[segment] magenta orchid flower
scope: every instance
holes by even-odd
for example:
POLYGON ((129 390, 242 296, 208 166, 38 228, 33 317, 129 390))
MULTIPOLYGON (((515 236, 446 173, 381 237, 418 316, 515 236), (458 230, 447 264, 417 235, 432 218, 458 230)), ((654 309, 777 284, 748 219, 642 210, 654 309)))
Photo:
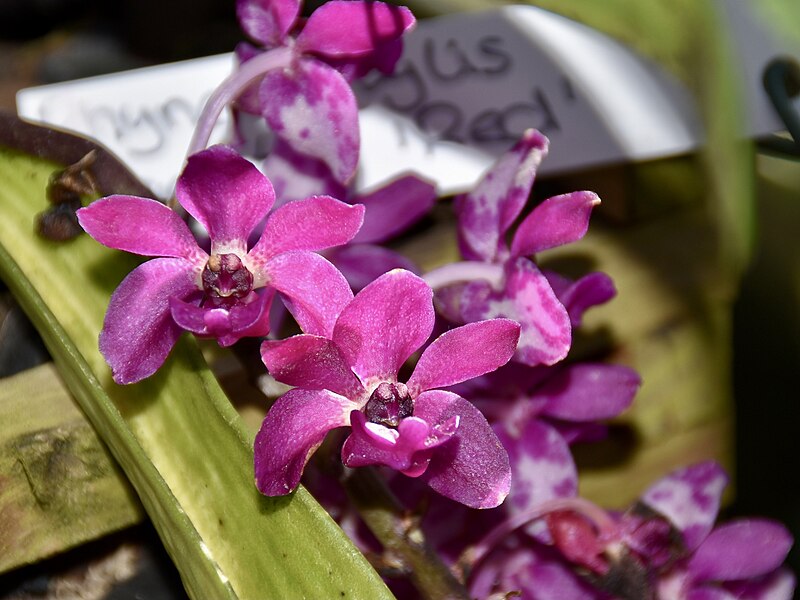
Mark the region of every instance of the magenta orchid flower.
MULTIPOLYGON (((428 539, 449 556, 460 556, 460 563, 470 565, 469 588, 471 598, 503 597, 513 592, 534 600, 570 599, 593 600, 790 600, 796 583, 793 574, 781 566, 793 541, 782 525, 763 519, 743 519, 713 527, 727 477, 717 463, 709 461, 678 470, 652 485, 635 505, 625 513, 608 512, 579 497, 561 496, 540 503, 524 513, 512 513, 507 501, 493 520, 480 520, 480 516, 440 499, 423 523, 428 539)), ((517 492, 517 472, 509 499, 517 492)))
POLYGON ((263 336, 269 332, 269 307, 276 291, 282 294, 288 307, 304 330, 328 336, 338 313, 353 298, 349 286, 335 267, 313 251, 345 243, 355 235, 363 220, 363 207, 349 205, 323 195, 287 204, 269 215, 260 238, 251 249, 246 245, 249 234, 268 214, 275 198, 271 183, 253 165, 228 147, 216 146, 190 157, 176 187, 177 201, 207 230, 210 240, 210 255, 200 248, 185 222, 173 211, 153 199, 117 195, 103 198, 78 211, 79 223, 94 239, 109 247, 146 256, 157 256, 131 272, 112 295, 100 337, 100 348, 118 383, 133 383, 153 374, 162 364, 184 329, 202 337, 214 337, 225 347, 246 336, 263 336))
POLYGON ((484 374, 506 363, 513 354, 519 335, 518 323, 504 319, 474 323, 446 332, 425 349, 407 383, 398 382, 398 372, 407 359, 426 342, 434 327, 432 291, 419 276, 396 269, 371 282, 341 311, 330 337, 306 334, 279 341, 265 341, 261 355, 271 374, 278 380, 297 387, 279 398, 268 413, 255 440, 255 468, 257 487, 266 495, 285 495, 297 486, 308 459, 331 429, 350 426, 352 430, 341 451, 345 466, 385 465, 411 477, 419 477, 440 494, 472 507, 483 508, 498 506, 507 495, 510 484, 510 470, 507 454, 481 413, 459 395, 438 389, 484 374))
MULTIPOLYGON (((529 257, 544 250, 576 241, 586 233, 592 208, 601 202, 595 193, 582 191, 556 196, 541 203, 519 224, 510 244, 506 243, 507 233, 519 216, 529 196, 538 166, 547 154, 548 140, 536 130, 528 130, 517 144, 499 159, 471 192, 457 196, 455 203, 458 220, 459 243, 463 257, 472 262, 446 266, 425 277, 437 289, 444 287, 439 299, 446 316, 458 322, 467 322, 501 316, 517 320, 523 328, 515 360, 532 366, 554 364, 567 356, 571 343, 571 321, 567 309, 553 289, 549 280, 529 257), (457 283, 459 279, 466 281, 447 290, 441 282, 457 283)), ((593 297, 584 284, 571 293, 583 292, 579 301, 591 301, 593 297)))
POLYGON ((601 588, 621 598, 652 598, 660 600, 732 600, 736 598, 787 600, 792 597, 795 577, 781 566, 792 544, 792 537, 782 525, 765 519, 741 519, 714 527, 722 493, 728 478, 718 464, 709 461, 678 470, 657 482, 646 491, 637 506, 623 514, 599 514, 593 510, 570 510, 566 504, 545 516, 555 545, 570 561, 588 571, 601 588))
MULTIPOLYGON (((240 98, 239 106, 245 111, 263 115, 273 132, 299 152, 319 159, 327 164, 338 181, 346 182, 353 176, 358 161, 359 139, 357 103, 348 81, 361 76, 373 68, 390 73, 402 52, 402 35, 413 27, 415 20, 409 9, 381 2, 361 0, 334 0, 321 5, 306 21, 300 18, 301 0, 237 0, 237 13, 240 24, 249 37, 267 50, 286 48, 292 53, 286 68, 272 70, 263 77, 257 93, 250 91, 240 98)), ((236 49, 241 62, 250 60, 260 52, 247 44, 236 49)))

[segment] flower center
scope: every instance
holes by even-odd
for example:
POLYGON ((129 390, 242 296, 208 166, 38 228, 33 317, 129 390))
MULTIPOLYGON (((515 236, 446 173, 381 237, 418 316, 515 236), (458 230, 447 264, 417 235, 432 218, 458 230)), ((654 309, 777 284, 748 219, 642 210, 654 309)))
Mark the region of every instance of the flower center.
POLYGON ((230 253, 226 254, 212 254, 209 259, 202 273, 202 283, 207 298, 216 305, 230 303, 247 296, 253 290, 253 275, 243 264, 241 260, 236 254, 230 253))
POLYGON ((365 415, 368 421, 389 427, 396 428, 401 420, 413 414, 413 401, 405 384, 401 383, 391 383, 383 382, 374 390, 365 406, 365 415))

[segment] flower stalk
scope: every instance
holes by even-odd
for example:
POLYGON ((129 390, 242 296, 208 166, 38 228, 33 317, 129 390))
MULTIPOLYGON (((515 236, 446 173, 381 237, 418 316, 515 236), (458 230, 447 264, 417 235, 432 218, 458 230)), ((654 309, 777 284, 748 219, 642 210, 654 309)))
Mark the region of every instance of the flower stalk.
POLYGON ((343 479, 343 484, 351 501, 370 530, 381 543, 385 551, 401 563, 403 571, 408 574, 413 584, 424 598, 437 599, 469 599, 468 592, 428 544, 417 520, 402 514, 404 509, 374 470, 370 468, 349 469, 343 479))

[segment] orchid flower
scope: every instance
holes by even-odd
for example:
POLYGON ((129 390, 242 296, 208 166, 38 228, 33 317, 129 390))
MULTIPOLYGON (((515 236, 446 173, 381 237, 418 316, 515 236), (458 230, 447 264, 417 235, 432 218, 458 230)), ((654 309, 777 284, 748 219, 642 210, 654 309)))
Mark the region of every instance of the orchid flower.
MULTIPOLYGON (((625 513, 609 512, 580 497, 567 494, 541 502, 522 513, 510 512, 509 501, 496 511, 486 513, 492 520, 441 499, 432 503, 422 524, 427 537, 446 557, 461 554, 458 564, 467 568, 471 598, 503 597, 513 592, 531 600, 787 600, 792 597, 795 581, 793 574, 780 566, 793 542, 783 525, 763 519, 742 519, 713 527, 727 477, 717 463, 709 461, 675 471, 652 485, 632 508, 625 513)), ((520 490, 516 469, 510 499, 520 490)), ((528 466, 537 467, 535 458, 528 466)))
POLYGON ((255 466, 257 487, 267 495, 284 495, 296 487, 308 459, 331 429, 350 426, 351 432, 342 449, 342 462, 349 467, 385 465, 410 477, 418 477, 442 495, 477 509, 498 506, 508 494, 511 474, 507 455, 480 411, 460 396, 440 389, 496 369, 511 358, 518 339, 519 325, 505 318, 470 324, 444 333, 425 349, 407 383, 398 382, 398 372, 407 359, 426 342, 434 327, 432 291, 423 280, 408 271, 394 270, 369 283, 340 313, 330 337, 305 334, 279 341, 266 341, 262 346, 262 357, 271 374, 278 380, 298 387, 279 397, 268 413, 255 440, 255 466))
MULTIPOLYGON (((497 161, 471 192, 457 196, 455 203, 458 220, 459 243, 462 254, 469 262, 448 265, 426 275, 426 280, 440 292, 440 303, 448 317, 460 323, 501 316, 517 320, 522 326, 520 343, 514 359, 532 366, 554 364, 567 356, 571 343, 571 320, 567 309, 553 289, 551 282, 528 257, 544 250, 576 241, 585 235, 592 208, 601 202, 595 193, 583 191, 553 197, 539 204, 518 226, 510 244, 506 244, 506 234, 519 216, 528 198, 539 165, 548 152, 548 140, 536 130, 527 130, 517 144, 497 161), (447 290, 447 284, 459 284, 447 290)), ((580 293, 575 306, 603 300, 606 284, 595 274, 589 285, 576 283, 570 294, 580 293)))
POLYGON ((739 598, 779 600, 792 598, 795 577, 781 566, 792 544, 791 536, 782 525, 765 519, 741 519, 714 527, 727 476, 716 462, 707 461, 674 472, 652 485, 633 508, 623 514, 607 513, 581 499, 567 500, 539 507, 539 516, 544 516, 555 547, 571 562, 587 572, 587 576, 598 588, 622 599, 687 600, 731 600, 739 598))
POLYGON ((228 147, 216 146, 190 157, 177 185, 176 195, 183 208, 207 230, 210 240, 210 254, 199 247, 186 223, 174 212, 157 201, 139 197, 115 195, 103 198, 78 211, 79 223, 94 239, 109 247, 155 258, 132 270, 112 295, 100 337, 100 348, 118 383, 132 383, 152 375, 162 364, 184 329, 202 337, 214 337, 225 347, 246 336, 263 336, 269 332, 268 310, 276 291, 284 295, 287 306, 304 330, 328 336, 338 313, 353 296, 341 273, 314 251, 344 243, 353 238, 363 221, 363 207, 349 205, 323 195, 287 204, 269 215, 260 238, 252 248, 247 248, 248 235, 267 216, 274 201, 273 185, 253 165, 228 147))
MULTIPOLYGON (((264 75, 257 92, 251 89, 240 98, 239 105, 244 111, 263 115, 274 133, 298 152, 318 158, 327 164, 338 181, 346 182, 353 176, 358 161, 359 141, 357 102, 348 82, 375 68, 387 73, 393 69, 402 51, 402 35, 413 27, 415 20, 409 9, 380 2, 361 0, 327 2, 315 10, 307 20, 300 19, 301 0, 237 0, 237 14, 241 26, 250 38, 267 50, 286 48, 290 54, 280 69, 274 69, 264 75)), ((239 45, 236 53, 244 64, 262 52, 249 45, 239 45)))

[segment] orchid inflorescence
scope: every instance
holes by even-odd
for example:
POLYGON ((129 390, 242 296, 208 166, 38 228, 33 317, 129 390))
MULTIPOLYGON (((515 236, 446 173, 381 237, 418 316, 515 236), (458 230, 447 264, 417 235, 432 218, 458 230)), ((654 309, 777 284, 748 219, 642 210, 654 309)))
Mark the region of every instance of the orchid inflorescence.
MULTIPOLYGON (((578 497, 578 475, 569 445, 604 437, 604 424, 630 406, 641 380, 628 366, 565 360, 585 311, 612 298, 617 292, 606 273, 590 273, 575 281, 540 268, 534 255, 583 238, 598 196, 583 190, 544 200, 520 220, 549 140, 531 129, 493 165, 473 190, 454 199, 458 238, 463 260, 424 274, 405 257, 380 245, 421 219, 435 203, 435 186, 411 174, 363 196, 349 187, 358 162, 357 106, 349 82, 375 67, 389 74, 400 56, 403 34, 414 26, 408 9, 365 0, 327 2, 306 20, 300 18, 300 0, 238 0, 236 9, 243 29, 256 44, 237 48, 244 76, 232 75, 216 98, 236 99, 232 109, 262 115, 276 139, 261 171, 228 145, 192 152, 176 186, 176 201, 203 229, 198 239, 180 215, 155 200, 120 195, 105 197, 78 211, 80 225, 106 246, 153 258, 132 271, 112 295, 99 343, 117 384, 136 383, 157 371, 184 330, 228 347, 244 337, 266 338, 260 352, 270 376, 292 388, 273 403, 255 439, 256 487, 269 497, 288 494, 319 467, 309 460, 319 448, 338 451, 345 468, 386 467, 389 485, 411 504, 428 497, 422 523, 430 544, 460 573, 473 598, 518 591, 525 598, 651 598, 666 599, 790 598, 794 576, 780 567, 792 542, 782 525, 758 518, 713 527, 727 477, 715 462, 685 467, 654 484, 627 513, 608 512, 578 497), (302 333, 280 340, 270 326, 270 310, 277 295, 302 333), (441 496, 430 496, 413 482, 422 482, 441 496)), ((214 109, 203 116, 197 130, 208 130, 214 109)))

